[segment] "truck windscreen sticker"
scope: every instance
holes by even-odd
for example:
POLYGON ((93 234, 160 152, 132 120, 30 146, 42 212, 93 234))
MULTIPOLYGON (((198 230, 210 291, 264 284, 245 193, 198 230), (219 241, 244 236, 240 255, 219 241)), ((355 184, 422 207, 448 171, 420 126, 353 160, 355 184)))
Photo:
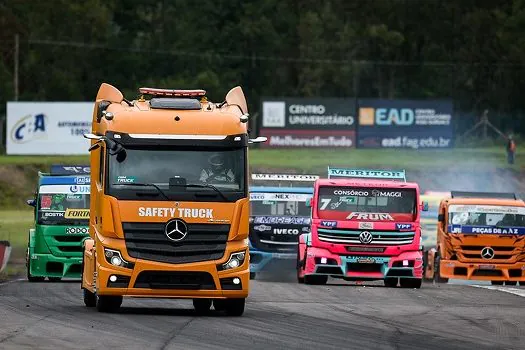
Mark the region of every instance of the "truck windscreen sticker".
POLYGON ((116 183, 118 184, 135 183, 136 181, 136 177, 132 176, 128 176, 120 175, 116 177, 116 183))
POLYGON ((514 214, 525 215, 525 207, 509 206, 503 206, 481 205, 450 205, 448 209, 449 213, 473 213, 496 214, 514 214))
POLYGON ((311 219, 307 217, 292 217, 282 216, 284 217, 278 216, 258 216, 253 218, 253 223, 256 224, 291 224, 306 225, 310 225, 311 219))
POLYGON ((250 200, 255 201, 294 201, 305 202, 313 196, 308 194, 292 193, 250 193, 250 200))
POLYGON ((390 214, 386 213, 375 213, 351 212, 347 217, 347 219, 367 220, 376 221, 393 221, 394 219, 390 214))
POLYGON ((525 227, 501 227, 479 226, 473 226, 453 225, 449 225, 448 228, 450 233, 476 234, 490 234, 513 235, 525 235, 525 227))
POLYGON ((39 193, 44 194, 90 194, 90 185, 42 185, 39 189, 39 193))

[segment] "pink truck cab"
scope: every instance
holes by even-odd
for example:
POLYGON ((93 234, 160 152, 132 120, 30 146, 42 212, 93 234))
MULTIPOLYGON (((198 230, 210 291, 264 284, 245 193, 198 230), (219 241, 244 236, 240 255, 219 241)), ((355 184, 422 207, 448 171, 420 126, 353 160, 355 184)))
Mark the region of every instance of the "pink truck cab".
POLYGON ((428 209, 428 204, 420 202, 419 184, 406 182, 405 171, 328 168, 328 179, 315 180, 313 197, 310 202, 311 210, 311 232, 300 235, 297 256, 297 278, 299 283, 316 284, 325 284, 330 277, 354 281, 383 280, 386 287, 395 287, 420 288, 422 282, 423 264, 421 246, 420 212, 428 209))

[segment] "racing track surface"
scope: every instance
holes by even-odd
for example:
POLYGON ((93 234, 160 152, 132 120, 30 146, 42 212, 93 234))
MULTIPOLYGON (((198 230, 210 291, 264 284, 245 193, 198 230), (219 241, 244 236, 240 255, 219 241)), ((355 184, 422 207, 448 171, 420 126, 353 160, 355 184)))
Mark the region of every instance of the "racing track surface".
MULTIPOLYGON (((327 286, 298 285, 291 280, 286 282, 252 281, 250 297, 243 317, 226 317, 211 311, 209 316, 195 316, 191 301, 171 300, 125 299, 120 314, 103 314, 83 306, 78 282, 46 283, 32 283, 17 281, 0 286, 0 349, 38 348, 43 349, 241 349, 419 349, 522 349, 525 343, 525 300, 522 296, 465 285, 441 285, 425 284, 421 290, 393 289, 384 288, 379 282, 359 286, 349 282, 340 283, 332 279, 327 286)), ((524 287, 515 287, 513 291, 525 292, 524 287)))

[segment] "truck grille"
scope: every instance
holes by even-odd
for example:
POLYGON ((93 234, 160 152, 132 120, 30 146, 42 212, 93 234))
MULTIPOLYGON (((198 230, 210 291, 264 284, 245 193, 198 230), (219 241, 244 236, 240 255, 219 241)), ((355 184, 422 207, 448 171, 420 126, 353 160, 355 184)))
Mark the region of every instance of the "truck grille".
POLYGON ((224 255, 230 227, 230 225, 220 224, 187 224, 188 228, 187 236, 181 241, 175 242, 168 239, 165 233, 165 223, 123 223, 123 228, 126 246, 129 255, 134 258, 168 263, 187 263, 221 259, 224 255))
POLYGON ((260 250, 269 252, 286 253, 297 252, 298 239, 299 235, 290 235, 274 236, 269 233, 267 234, 263 233, 263 234, 252 230, 249 235, 250 241, 252 245, 256 248, 260 250))
POLYGON ((468 262, 498 263, 511 263, 514 259, 520 255, 522 251, 519 247, 511 246, 493 246, 489 245, 485 246, 477 245, 460 245, 455 251, 457 257, 459 261, 468 262), (490 247, 493 249, 494 255, 492 259, 483 259, 481 252, 486 247, 490 247))
MULTIPOLYGON (((364 230, 355 230, 333 229, 318 229, 318 237, 320 241, 332 243, 353 244, 364 244, 359 240, 359 236, 364 230)), ((412 243, 416 232, 377 231, 369 231, 372 235, 372 242, 366 245, 403 245, 412 243)))
POLYGON ((212 275, 207 272, 197 271, 141 271, 135 281, 134 288, 166 289, 200 290, 200 289, 211 290, 216 290, 216 286, 214 281, 212 275))

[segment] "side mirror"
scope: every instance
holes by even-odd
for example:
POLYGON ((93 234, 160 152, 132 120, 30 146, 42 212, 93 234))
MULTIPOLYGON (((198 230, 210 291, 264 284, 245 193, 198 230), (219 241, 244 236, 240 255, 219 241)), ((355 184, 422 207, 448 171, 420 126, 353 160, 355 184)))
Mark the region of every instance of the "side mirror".
POLYGON ((438 222, 444 222, 444 214, 439 214, 438 217, 438 222))
POLYGON ((259 143, 266 142, 267 141, 267 137, 260 136, 254 139, 249 139, 248 143, 251 144, 255 143, 259 143))
POLYGON ((36 207, 36 200, 34 199, 30 199, 26 201, 27 205, 34 207, 36 207))
POLYGON ((428 202, 424 201, 422 204, 422 211, 427 211, 429 210, 429 206, 428 202))

